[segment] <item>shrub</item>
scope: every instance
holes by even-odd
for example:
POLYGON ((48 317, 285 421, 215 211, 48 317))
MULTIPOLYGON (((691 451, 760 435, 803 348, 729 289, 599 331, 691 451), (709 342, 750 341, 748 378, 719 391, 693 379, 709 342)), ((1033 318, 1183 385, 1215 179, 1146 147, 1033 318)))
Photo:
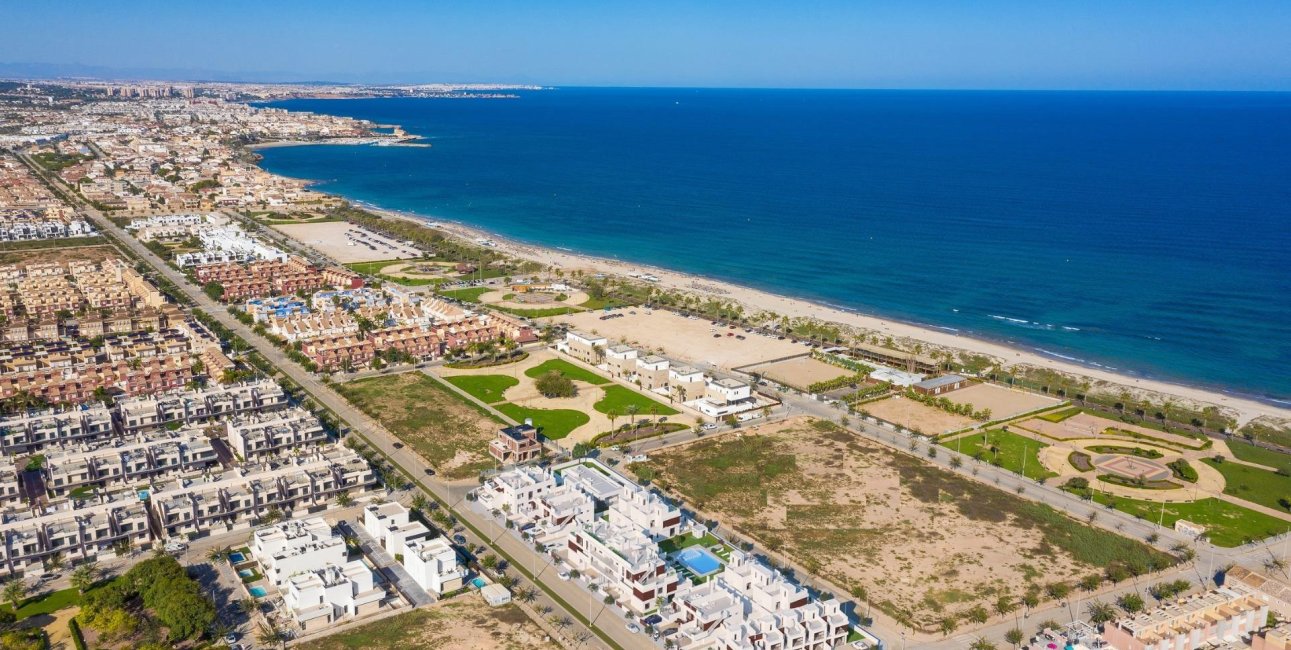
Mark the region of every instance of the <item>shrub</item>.
POLYGON ((551 371, 542 375, 535 380, 535 386, 540 393, 546 397, 550 398, 563 397, 571 397, 575 396, 577 390, 573 382, 562 374, 556 371, 551 371))

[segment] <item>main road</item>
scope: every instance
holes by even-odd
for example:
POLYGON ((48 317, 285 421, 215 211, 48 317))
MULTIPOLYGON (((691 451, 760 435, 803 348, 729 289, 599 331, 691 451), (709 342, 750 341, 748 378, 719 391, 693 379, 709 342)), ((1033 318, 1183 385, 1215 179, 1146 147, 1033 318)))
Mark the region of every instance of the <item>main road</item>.
MULTIPOLYGON (((495 535, 491 540, 484 532, 498 526, 470 508, 458 507, 470 487, 450 484, 429 477, 427 470, 432 468, 422 458, 403 445, 396 447, 397 437, 326 385, 317 377, 286 357, 284 352, 256 334, 248 327, 228 313, 226 305, 220 304, 192 285, 182 273, 169 265, 140 242, 91 206, 79 201, 80 208, 100 230, 110 235, 171 282, 199 308, 244 339, 278 370, 349 426, 351 433, 360 436, 397 466, 419 489, 446 505, 467 528, 464 533, 470 546, 481 545, 510 560, 510 565, 522 574, 522 579, 532 579, 528 568, 545 564, 540 554, 511 535, 495 535)), ((536 582, 540 595, 537 605, 546 604, 558 613, 563 611, 578 626, 587 619, 583 613, 599 611, 601 600, 572 582, 559 580, 545 571, 536 582)), ((639 649, 657 648, 656 644, 643 634, 629 632, 624 621, 613 621, 595 628, 604 647, 639 649)), ((74 200, 76 196, 61 180, 52 177, 25 156, 19 156, 33 172, 53 184, 74 200)))

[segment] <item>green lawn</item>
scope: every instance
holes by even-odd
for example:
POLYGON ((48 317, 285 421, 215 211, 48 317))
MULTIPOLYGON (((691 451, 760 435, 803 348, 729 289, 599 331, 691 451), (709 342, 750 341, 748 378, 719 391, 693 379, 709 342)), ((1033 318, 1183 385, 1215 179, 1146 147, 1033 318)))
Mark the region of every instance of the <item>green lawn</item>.
POLYGON ((386 260, 380 261, 349 263, 344 266, 358 273, 372 275, 378 274, 384 268, 402 262, 412 262, 418 260, 386 260))
MULTIPOLYGON (((1166 527, 1172 527, 1179 518, 1206 526, 1208 539, 1215 545, 1223 547, 1236 547, 1246 542, 1280 534, 1291 529, 1291 523, 1215 498, 1208 498, 1197 501, 1165 504, 1163 522, 1166 527)), ((1115 508, 1139 518, 1155 522, 1162 518, 1162 506, 1160 502, 1115 497, 1115 508)), ((1105 505, 1110 501, 1105 493, 1096 493, 1093 500, 1105 505)))
POLYGON ((1002 430, 989 430, 984 434, 973 434, 941 442, 942 446, 959 451, 970 456, 975 456, 980 453, 983 461, 990 462, 998 461, 999 467, 1022 475, 1025 464, 1025 476, 1032 479, 1050 478, 1058 474, 1045 468, 1038 458, 1039 450, 1049 445, 1014 433, 1002 430))
POLYGON ((579 308, 565 306, 559 307, 531 309, 525 309, 497 306, 491 306, 493 308, 506 313, 525 318, 541 318, 557 316, 579 312, 579 308))
POLYGON ((1216 463, 1213 459, 1206 458, 1201 461, 1216 469, 1224 476, 1225 482, 1224 493, 1274 509, 1285 510, 1279 503, 1279 499, 1291 499, 1291 476, 1284 476, 1258 468, 1231 462, 1216 463))
POLYGON ((604 297, 602 298, 590 298, 586 301, 580 304, 579 306, 589 310, 597 310, 609 308, 611 309, 625 307, 633 305, 634 303, 620 300, 613 298, 604 297))
POLYGON ((527 377, 536 378, 553 370, 558 372, 570 379, 596 385, 607 383, 609 380, 591 371, 582 368, 562 359, 550 359, 524 372, 527 377))
POLYGON ((1232 441, 1227 445, 1235 457, 1244 461, 1255 463, 1277 469, 1282 469, 1291 474, 1291 455, 1258 447, 1244 442, 1232 441))
POLYGON ((689 533, 684 534, 665 540, 659 544, 660 550, 665 553, 672 553, 691 546, 700 546, 707 548, 720 543, 720 540, 710 533, 706 533, 702 536, 698 538, 689 533))
POLYGON ((617 385, 609 385, 603 387, 606 396, 594 404, 594 408, 599 412, 609 414, 612 410, 622 416, 628 416, 628 406, 637 406, 639 416, 650 416, 659 415, 663 416, 676 415, 678 411, 628 388, 617 385))
POLYGON ((1055 423, 1061 422, 1080 413, 1081 409, 1073 407, 1037 416, 1041 419, 1055 423))
POLYGON ((48 614, 61 609, 75 605, 80 604, 80 594, 76 589, 71 588, 52 592, 24 600, 22 605, 16 613, 19 620, 32 616, 48 614))
POLYGON ((439 295, 466 302, 478 303, 480 296, 493 290, 491 287, 472 287, 468 288, 440 291, 438 293, 439 295))
POLYGON ((551 440, 556 440, 564 438, 573 430, 589 422, 589 416, 580 411, 568 409, 537 409, 524 407, 510 403, 504 403, 494 406, 500 411, 518 422, 522 422, 527 418, 531 418, 535 427, 539 428, 542 435, 551 440))
POLYGON ((443 377, 448 382, 486 403, 492 404, 504 400, 504 392, 508 389, 519 384, 518 380, 512 377, 504 375, 460 375, 443 377))

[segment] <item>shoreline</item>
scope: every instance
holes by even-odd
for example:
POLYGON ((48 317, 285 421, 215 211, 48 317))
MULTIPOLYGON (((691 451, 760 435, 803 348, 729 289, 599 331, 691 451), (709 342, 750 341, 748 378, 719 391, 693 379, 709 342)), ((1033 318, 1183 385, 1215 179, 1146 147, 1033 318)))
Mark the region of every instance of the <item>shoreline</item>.
MULTIPOLYGON (((566 270, 583 269, 627 279, 628 272, 653 274, 660 281, 651 283, 661 288, 696 294, 741 304, 753 311, 769 311, 792 318, 809 318, 872 332, 884 336, 921 342, 927 346, 963 351, 996 359, 1006 368, 1021 365, 1043 368, 1088 379, 1095 387, 1105 384, 1126 389, 1133 393, 1152 393, 1202 405, 1212 405, 1233 411, 1239 428, 1252 420, 1263 417, 1291 421, 1291 406, 1284 406, 1271 399, 1230 393, 1225 390, 1130 374, 1123 371, 1097 367, 1008 343, 990 340, 929 324, 917 324, 830 305, 685 272, 522 242, 452 219, 390 209, 339 194, 333 194, 380 216, 409 221, 431 229, 430 223, 440 224, 433 229, 473 243, 478 237, 492 240, 496 249, 511 256, 566 270)), ((279 146, 295 146, 288 140, 279 146)), ((312 185, 318 181, 297 179, 312 185)), ((303 142, 308 145, 329 143, 303 142)))

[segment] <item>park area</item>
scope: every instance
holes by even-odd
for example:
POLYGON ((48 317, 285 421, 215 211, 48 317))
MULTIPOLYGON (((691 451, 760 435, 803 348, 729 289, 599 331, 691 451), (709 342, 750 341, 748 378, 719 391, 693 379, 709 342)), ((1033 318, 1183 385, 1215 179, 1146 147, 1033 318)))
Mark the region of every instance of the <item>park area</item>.
POLYGON ((931 634, 943 625, 962 626, 977 606, 989 611, 998 598, 1036 592, 1043 601, 1045 588, 1056 582, 1071 583, 1112 566, 1142 568, 1167 566, 1173 559, 1142 544, 1076 520, 1045 506, 942 470, 918 458, 889 450, 826 421, 799 418, 655 452, 647 462, 629 466, 639 476, 684 499, 705 517, 715 518, 845 590, 864 588, 876 609, 931 634))
POLYGON ((602 311, 592 311, 556 317, 557 322, 568 324, 574 329, 607 337, 612 342, 624 342, 637 348, 658 351, 670 357, 693 365, 710 363, 725 368, 737 368, 774 359, 803 354, 809 350, 806 346, 789 341, 714 325, 708 320, 684 317, 666 310, 648 310, 639 307, 634 309, 620 309, 612 312, 619 317, 601 321, 602 311), (736 335, 745 337, 742 341, 736 335))
POLYGON ((491 609, 478 595, 471 593, 374 622, 308 642, 310 650, 356 650, 374 648, 389 650, 420 650, 424 648, 435 648, 441 650, 475 650, 483 648, 496 648, 506 650, 526 650, 532 648, 548 648, 555 650, 561 646, 549 640, 542 629, 514 604, 491 609))
POLYGON ((1098 439, 1139 441, 1181 450, 1197 450, 1209 448, 1212 444, 1209 440, 1203 440, 1187 435, 1159 430, 1133 423, 1110 419, 1075 407, 1068 409, 1027 419, 1010 425, 1055 440, 1098 439))
POLYGON ((1000 429, 994 429, 984 432, 973 432, 942 440, 940 444, 948 448, 983 461, 988 462, 1035 480, 1043 480, 1059 475, 1046 468, 1038 454, 1049 445, 1038 441, 1000 429))
POLYGON ((574 442, 585 442, 622 424, 634 425, 641 420, 677 415, 678 410, 640 392, 618 384, 592 371, 555 356, 550 351, 536 351, 523 360, 495 367, 468 369, 443 367, 437 370, 446 381, 518 422, 528 419, 550 440, 568 439, 574 442), (538 385, 538 379, 554 372, 568 380, 570 394, 543 394, 538 385))
POLYGON ((866 412, 875 417, 927 436, 938 436, 949 432, 961 430, 976 423, 971 417, 950 413, 934 406, 928 405, 900 395, 895 395, 888 398, 865 403, 862 408, 866 412))
POLYGON ((337 389, 346 399, 382 424, 447 478, 452 479, 474 478, 480 471, 495 465, 486 448, 503 423, 460 397, 434 379, 419 372, 407 373, 363 379, 337 385, 337 389))
POLYGON ((851 371, 821 361, 810 356, 803 356, 742 368, 744 372, 760 374, 767 379, 800 390, 805 391, 813 384, 856 374, 851 371))

